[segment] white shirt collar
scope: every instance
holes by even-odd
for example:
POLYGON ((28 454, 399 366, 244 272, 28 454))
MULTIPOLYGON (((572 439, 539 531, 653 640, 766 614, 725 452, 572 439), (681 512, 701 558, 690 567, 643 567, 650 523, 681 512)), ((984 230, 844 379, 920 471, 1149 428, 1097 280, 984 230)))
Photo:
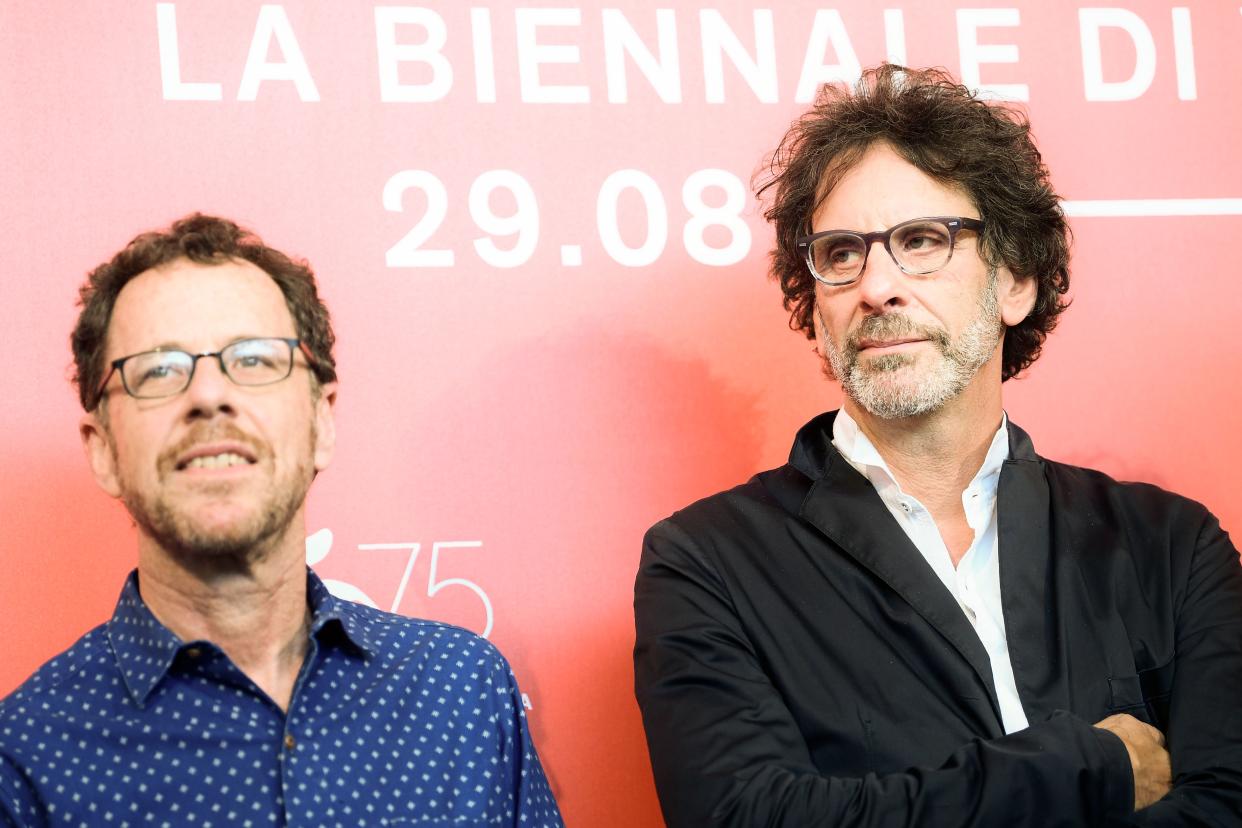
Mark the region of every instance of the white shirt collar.
MULTIPOLYGON (((834 419, 832 442, 844 459, 875 485, 881 496, 888 500, 890 495, 898 497, 904 496, 885 461, 873 444, 845 409, 841 408, 834 419)), ((983 495, 982 500, 990 505, 995 495, 1000 471, 1009 454, 1009 442, 1007 426, 1007 415, 1003 413, 1001 423, 994 436, 980 468, 963 493, 964 503, 969 493, 977 492, 983 495)), ((968 519, 972 510, 968 507, 968 519)))

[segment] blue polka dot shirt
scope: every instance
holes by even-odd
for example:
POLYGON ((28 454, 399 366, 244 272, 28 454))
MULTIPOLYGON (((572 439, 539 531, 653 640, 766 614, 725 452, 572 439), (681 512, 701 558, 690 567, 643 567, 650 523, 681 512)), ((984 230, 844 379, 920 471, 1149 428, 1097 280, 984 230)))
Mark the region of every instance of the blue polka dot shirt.
POLYGON ((119 826, 562 826, 561 818, 532 743, 515 677, 494 645, 461 628, 378 611, 333 597, 314 574, 308 572, 308 596, 312 611, 310 646, 286 714, 218 649, 208 641, 184 642, 155 619, 140 597, 136 572, 129 577, 112 618, 81 638, 0 703, 0 826, 119 826))

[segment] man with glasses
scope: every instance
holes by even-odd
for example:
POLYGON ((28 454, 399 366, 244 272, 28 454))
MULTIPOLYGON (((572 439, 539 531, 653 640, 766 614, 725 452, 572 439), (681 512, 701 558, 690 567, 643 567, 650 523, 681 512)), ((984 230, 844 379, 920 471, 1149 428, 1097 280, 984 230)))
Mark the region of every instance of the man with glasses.
POLYGON ((332 330, 310 269, 224 219, 193 214, 164 232, 143 234, 91 274, 81 293, 82 310, 72 337, 78 391, 85 411, 79 431, 100 488, 123 501, 138 530, 138 560, 111 618, 41 669, 0 704, 0 825, 387 825, 391 824, 562 825, 533 745, 514 676, 494 646, 463 629, 392 615, 337 599, 305 565, 305 498, 312 481, 333 457, 337 385, 332 330))
POLYGON ((867 72, 855 90, 825 89, 813 110, 793 126, 773 157, 768 217, 776 226, 773 266, 795 326, 816 342, 826 372, 844 387, 844 407, 813 419, 797 434, 788 464, 678 512, 648 532, 636 585, 636 685, 661 804, 669 826, 1239 825, 1242 815, 1242 572, 1235 547, 1204 507, 1167 492, 1042 459, 1002 409, 1001 384, 1030 365, 1063 308, 1068 282, 1068 232, 1058 199, 1021 115, 979 101, 945 75, 886 66, 867 72))

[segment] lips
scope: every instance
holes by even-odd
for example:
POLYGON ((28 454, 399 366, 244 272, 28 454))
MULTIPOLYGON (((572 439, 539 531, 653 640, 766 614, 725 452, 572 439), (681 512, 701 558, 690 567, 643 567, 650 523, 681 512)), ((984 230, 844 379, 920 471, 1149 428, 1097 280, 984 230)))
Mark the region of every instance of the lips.
POLYGON ((894 347, 902 345, 928 341, 923 337, 903 337, 901 338, 889 339, 885 340, 877 339, 863 339, 858 342, 857 349, 859 352, 870 349, 881 349, 894 347))
POLYGON ((894 354, 901 351, 900 346, 922 343, 929 343, 943 348, 949 344, 947 332, 932 325, 917 323, 901 312, 890 312, 863 318, 854 332, 847 338, 846 351, 854 356, 869 350, 873 355, 884 355, 879 353, 890 349, 894 354))

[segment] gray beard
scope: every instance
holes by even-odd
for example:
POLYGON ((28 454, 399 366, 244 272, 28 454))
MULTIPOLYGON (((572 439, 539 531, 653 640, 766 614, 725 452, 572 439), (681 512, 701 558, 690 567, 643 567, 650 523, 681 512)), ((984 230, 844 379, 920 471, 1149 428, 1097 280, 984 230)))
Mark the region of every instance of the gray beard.
POLYGON ((954 342, 943 328, 916 324, 903 314, 892 314, 867 317, 855 332, 849 335, 843 348, 838 346, 827 333, 820 316, 819 322, 824 332, 825 360, 831 374, 840 380, 844 392, 871 415, 884 419, 898 419, 926 414, 938 410, 962 391, 994 353, 1003 333, 999 303, 996 293, 997 275, 994 269, 978 298, 976 315, 954 342), (865 366, 858 360, 858 342, 865 338, 891 339, 912 335, 927 338, 937 350, 939 359, 920 376, 901 377, 904 370, 914 371, 915 357, 908 354, 887 354, 868 360, 865 366))

